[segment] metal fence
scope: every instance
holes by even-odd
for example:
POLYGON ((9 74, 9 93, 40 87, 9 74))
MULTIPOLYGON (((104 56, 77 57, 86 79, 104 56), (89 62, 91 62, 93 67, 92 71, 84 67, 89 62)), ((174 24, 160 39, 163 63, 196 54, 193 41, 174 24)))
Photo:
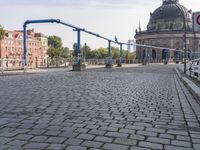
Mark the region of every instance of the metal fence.
POLYGON ((188 63, 190 63, 189 66, 190 76, 198 77, 196 78, 199 79, 200 75, 200 58, 192 60, 188 63))
MULTIPOLYGON (((52 60, 48 59, 47 62, 42 64, 40 62, 42 61, 38 60, 32 63, 28 61, 27 68, 31 69, 42 68, 40 69, 51 68, 55 68, 68 67, 73 65, 77 63, 77 59, 75 58, 68 59, 64 58, 61 58, 57 60, 52 60)), ((0 71, 7 71, 16 70, 20 70, 24 69, 24 63, 22 60, 18 59, 8 59, 4 58, 6 59, 0 59, 0 71)), ((88 65, 106 65, 110 60, 111 64, 115 65, 119 63, 119 60, 117 59, 110 59, 112 60, 106 59, 82 59, 82 63, 88 65)), ((132 64, 137 64, 138 62, 138 60, 123 60, 123 63, 132 64)))
POLYGON ((0 59, 0 67, 1 71, 8 70, 19 70, 23 68, 23 61, 22 61, 18 59, 0 59))

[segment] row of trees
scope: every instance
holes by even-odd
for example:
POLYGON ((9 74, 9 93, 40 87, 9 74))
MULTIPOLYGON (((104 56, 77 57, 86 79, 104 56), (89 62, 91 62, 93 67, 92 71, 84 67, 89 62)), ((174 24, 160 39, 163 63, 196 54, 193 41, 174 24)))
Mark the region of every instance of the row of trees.
POLYGON ((59 62, 64 61, 59 58, 64 58, 64 60, 65 60, 70 57, 70 53, 69 48, 65 47, 63 47, 62 39, 60 37, 56 36, 49 36, 48 39, 48 43, 49 49, 47 50, 47 54, 50 58, 51 59, 50 63, 54 65, 55 63, 57 67, 58 66, 59 62))
MULTIPOLYGON (((60 37, 56 36, 49 36, 48 39, 49 48, 47 52, 48 56, 51 58, 51 62, 59 62, 59 58, 63 58, 68 59, 73 57, 77 57, 77 43, 74 43, 73 45, 73 49, 72 54, 69 49, 70 48, 64 47, 63 46, 62 40, 60 37)), ((93 50, 89 46, 85 44, 83 47, 81 44, 81 54, 82 58, 89 59, 106 59, 108 56, 108 48, 101 48, 93 50)), ((123 50, 122 53, 123 60, 124 59, 132 60, 136 58, 135 52, 129 53, 128 54, 127 50, 123 50)), ((120 51, 118 47, 111 47, 111 55, 112 59, 119 59, 120 55, 120 51)))
MULTIPOLYGON (((82 47, 82 56, 86 58, 87 59, 93 59, 91 58, 100 59, 106 59, 108 56, 108 48, 101 48, 93 50, 92 51, 90 47, 85 45, 85 46, 82 47)), ((127 59, 131 60, 135 59, 136 56, 134 52, 131 52, 131 53, 126 50, 124 50, 123 49, 122 54, 123 59, 127 59)), ((120 57, 120 49, 117 47, 113 47, 112 45, 111 50, 111 58, 114 59, 119 59, 120 57)), ((74 50, 75 52, 75 49, 74 50)))

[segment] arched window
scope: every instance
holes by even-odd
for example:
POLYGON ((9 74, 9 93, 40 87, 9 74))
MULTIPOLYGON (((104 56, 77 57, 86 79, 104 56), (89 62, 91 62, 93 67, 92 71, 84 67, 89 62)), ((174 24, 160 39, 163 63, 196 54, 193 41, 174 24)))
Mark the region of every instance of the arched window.
POLYGON ((154 59, 155 61, 156 57, 156 50, 154 48, 152 51, 152 59, 154 59))

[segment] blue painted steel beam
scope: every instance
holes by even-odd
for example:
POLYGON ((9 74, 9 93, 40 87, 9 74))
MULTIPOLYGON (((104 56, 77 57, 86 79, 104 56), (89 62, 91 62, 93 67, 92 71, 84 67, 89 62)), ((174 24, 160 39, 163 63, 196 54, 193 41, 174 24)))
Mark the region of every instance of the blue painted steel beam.
POLYGON ((28 20, 23 24, 27 24, 25 25, 30 24, 44 23, 60 23, 60 20, 58 19, 43 19, 41 20, 28 20))
MULTIPOLYGON (((80 64, 80 33, 81 31, 92 35, 102 39, 107 40, 109 44, 109 48, 108 52, 109 58, 110 60, 110 55, 111 47, 110 49, 111 42, 119 44, 118 42, 102 36, 93 32, 89 31, 88 31, 83 28, 78 27, 64 22, 59 19, 43 19, 41 20, 28 20, 24 23, 23 27, 24 29, 23 28, 24 34, 24 65, 27 65, 26 55, 27 51, 27 32, 26 28, 28 24, 46 23, 56 23, 64 25, 70 27, 74 29, 78 32, 77 35, 77 44, 78 60, 78 64, 80 64)), ((121 44, 125 44, 127 43, 123 43, 121 44)))
POLYGON ((26 58, 27 46, 26 48, 27 44, 27 40, 26 42, 27 38, 26 36, 27 34, 26 25, 23 26, 24 37, 23 35, 24 41, 24 69, 27 64, 27 60, 26 58))
POLYGON ((81 40, 80 42, 81 38, 81 36, 80 38, 81 34, 80 36, 81 30, 77 30, 77 57, 78 55, 77 60, 77 64, 80 65, 81 63, 81 49, 80 51, 81 45, 81 40))
POLYGON ((27 64, 27 30, 26 29, 28 24, 44 23, 60 23, 60 20, 59 19, 55 20, 57 19, 46 19, 42 20, 28 20, 24 23, 23 27, 24 37, 24 68, 27 64))

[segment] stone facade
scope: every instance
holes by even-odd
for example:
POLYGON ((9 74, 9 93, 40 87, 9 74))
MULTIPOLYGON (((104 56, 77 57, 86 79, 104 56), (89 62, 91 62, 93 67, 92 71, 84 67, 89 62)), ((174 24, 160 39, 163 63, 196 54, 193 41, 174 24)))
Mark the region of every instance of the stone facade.
POLYGON ((47 51, 49 47, 48 46, 48 40, 47 36, 41 33, 35 33, 35 35, 36 39, 40 41, 42 45, 42 49, 44 50, 43 53, 43 60, 44 66, 47 66, 47 60, 48 58, 47 51))
MULTIPOLYGON (((149 22, 147 26, 147 30, 141 32, 141 28, 139 26, 139 30, 136 30, 136 34, 135 36, 137 44, 148 45, 159 47, 163 47, 167 49, 171 49, 184 50, 184 41, 185 29, 186 31, 186 49, 188 53, 187 57, 189 57, 192 59, 199 57, 200 47, 200 33, 194 33, 192 26, 192 12, 187 10, 187 8, 181 5, 178 0, 163 0, 163 4, 152 13, 150 13, 150 18, 149 22)), ((148 57, 151 62, 163 62, 163 48, 147 48, 148 57)), ((183 57, 183 53, 179 51, 175 51, 171 50, 169 54, 169 60, 174 61, 181 61, 183 57)), ((142 62, 144 58, 144 47, 137 46, 137 58, 142 62)))
MULTIPOLYGON (((23 36, 23 32, 21 31, 9 31, 7 29, 4 37, 1 41, 0 39, 0 50, 1 67, 11 68, 15 67, 16 68, 20 68, 24 66, 24 51, 23 36)), ((27 33, 27 64, 29 68, 36 68, 42 66, 44 66, 44 55, 45 49, 42 45, 42 42, 36 38, 39 38, 35 36, 37 34, 32 30, 28 30, 27 33)))

